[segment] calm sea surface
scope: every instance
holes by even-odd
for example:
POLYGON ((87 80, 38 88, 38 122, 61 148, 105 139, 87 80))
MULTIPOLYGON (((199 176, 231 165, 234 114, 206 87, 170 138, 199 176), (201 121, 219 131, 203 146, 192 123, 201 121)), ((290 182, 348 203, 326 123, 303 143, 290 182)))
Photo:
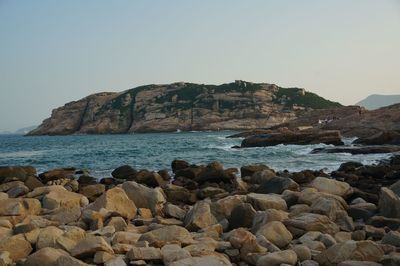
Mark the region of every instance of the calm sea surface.
POLYGON ((225 137, 236 132, 192 132, 170 133, 157 133, 122 135, 47 136, 33 137, 27 137, 16 135, 0 135, 0 165, 31 165, 37 168, 39 172, 55 168, 71 166, 82 169, 88 169, 95 177, 102 177, 110 175, 111 171, 120 165, 128 164, 138 169, 158 170, 166 168, 170 170, 171 161, 175 159, 183 159, 195 164, 205 164, 212 161, 217 160, 223 163, 225 167, 239 167, 246 164, 261 163, 267 164, 276 170, 284 170, 297 171, 305 169, 324 169, 329 172, 336 169, 343 162, 351 160, 369 164, 381 159, 389 157, 388 155, 315 154, 309 154, 312 149, 327 145, 310 145, 302 146, 292 145, 261 148, 232 149, 232 145, 240 145, 241 139, 229 139, 225 137))

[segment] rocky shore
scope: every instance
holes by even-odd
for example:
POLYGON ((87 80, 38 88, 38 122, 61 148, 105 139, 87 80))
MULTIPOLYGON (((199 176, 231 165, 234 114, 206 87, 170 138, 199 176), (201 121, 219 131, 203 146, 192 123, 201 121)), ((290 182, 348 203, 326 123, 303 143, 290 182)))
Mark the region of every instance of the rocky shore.
POLYGON ((108 266, 133 265, 252 265, 355 266, 400 265, 400 155, 394 155, 388 160, 375 165, 364 165, 354 162, 343 163, 337 171, 328 174, 320 171, 277 172, 265 165, 249 165, 240 167, 240 172, 235 168, 225 169, 218 161, 205 165, 193 165, 180 159, 172 162, 170 171, 166 169, 155 172, 135 169, 127 164, 112 171, 112 176, 98 180, 85 171, 69 168, 57 169, 38 174, 35 168, 30 166, 0 167, 0 265, 104 265, 108 266))

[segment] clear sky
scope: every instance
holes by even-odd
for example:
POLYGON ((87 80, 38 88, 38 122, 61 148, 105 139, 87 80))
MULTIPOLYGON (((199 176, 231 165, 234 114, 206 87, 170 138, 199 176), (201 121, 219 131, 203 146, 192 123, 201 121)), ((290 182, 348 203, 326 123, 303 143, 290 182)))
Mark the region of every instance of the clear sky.
POLYGON ((73 100, 77 100, 92 93, 103 91, 119 91, 145 84, 181 81, 214 84, 226 83, 238 79, 256 82, 267 82, 286 87, 293 86, 302 87, 343 104, 353 104, 371 94, 400 94, 400 0, 307 0, 303 1, 285 0, 268 1, 214 0, 107 1, 93 0, 44 1, 40 0, 30 1, 0 0, 0 130, 13 130, 25 126, 36 125, 49 116, 52 109, 73 100))

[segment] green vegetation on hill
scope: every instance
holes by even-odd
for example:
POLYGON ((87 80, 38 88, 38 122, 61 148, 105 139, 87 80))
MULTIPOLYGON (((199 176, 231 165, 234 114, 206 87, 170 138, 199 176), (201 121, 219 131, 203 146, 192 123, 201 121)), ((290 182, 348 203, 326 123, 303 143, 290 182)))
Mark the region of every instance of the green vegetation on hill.
POLYGON ((323 98, 314 93, 308 92, 298 88, 279 88, 278 92, 275 94, 276 98, 274 100, 275 103, 279 103, 284 104, 287 106, 292 106, 294 105, 316 109, 322 109, 338 107, 342 106, 340 103, 331 101, 323 98))

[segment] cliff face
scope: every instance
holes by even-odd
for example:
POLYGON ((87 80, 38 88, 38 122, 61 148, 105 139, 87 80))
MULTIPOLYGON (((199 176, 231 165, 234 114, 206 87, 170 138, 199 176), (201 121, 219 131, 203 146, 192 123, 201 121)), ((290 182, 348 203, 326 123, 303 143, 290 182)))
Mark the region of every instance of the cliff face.
POLYGON ((175 83, 167 85, 149 85, 139 87, 119 93, 100 93, 88 96, 78 101, 68 103, 64 106, 53 110, 51 117, 45 120, 39 127, 32 131, 28 135, 97 134, 116 133, 149 132, 164 132, 180 130, 202 130, 249 129, 267 127, 282 123, 295 118, 306 109, 330 108, 340 106, 340 104, 326 100, 312 93, 307 92, 302 89, 292 88, 286 89, 270 84, 258 84, 241 81, 233 83, 218 85, 207 85, 187 83, 175 83))

